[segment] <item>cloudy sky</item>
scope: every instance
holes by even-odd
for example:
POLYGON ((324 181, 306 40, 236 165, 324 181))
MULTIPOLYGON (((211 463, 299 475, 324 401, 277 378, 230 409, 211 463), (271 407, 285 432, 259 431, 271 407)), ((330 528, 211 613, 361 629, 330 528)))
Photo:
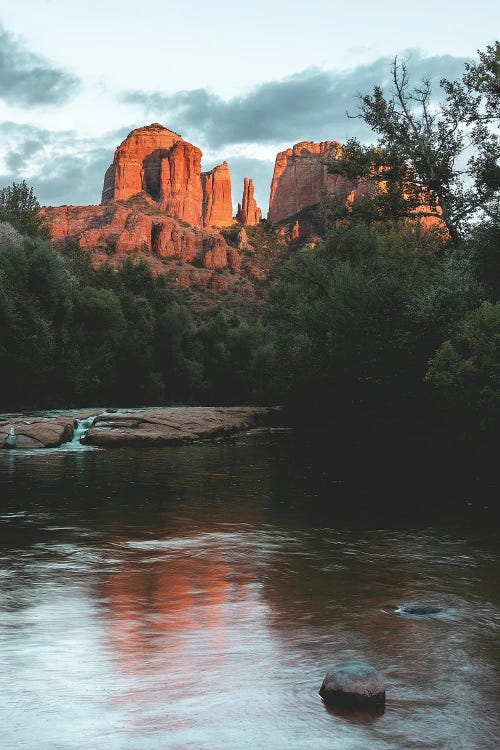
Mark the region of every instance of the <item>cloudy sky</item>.
POLYGON ((85 4, 66 0, 0 0, 0 187, 23 178, 34 186, 41 203, 53 205, 99 203, 104 171, 112 159, 114 150, 132 128, 159 121, 203 149, 203 169, 227 159, 231 167, 234 201, 239 200, 244 176, 254 177, 258 201, 266 213, 275 153, 301 140, 341 140, 354 135, 368 142, 372 139, 359 120, 347 118, 346 110, 355 114, 358 94, 369 92, 375 83, 388 85, 389 60, 396 54, 407 58, 413 78, 459 77, 465 60, 493 41, 500 26, 500 4, 492 0, 419 1, 408 7, 399 0, 358 0, 352 3, 334 0, 254 0, 246 3, 224 0, 177 2, 154 0, 141 4, 134 0, 86 0, 85 4))

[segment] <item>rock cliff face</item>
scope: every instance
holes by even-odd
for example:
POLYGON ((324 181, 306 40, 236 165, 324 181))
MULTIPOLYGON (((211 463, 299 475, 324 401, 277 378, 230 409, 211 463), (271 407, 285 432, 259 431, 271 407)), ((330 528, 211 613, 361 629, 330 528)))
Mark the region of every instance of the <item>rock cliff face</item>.
POLYGON ((231 179, 228 165, 225 160, 222 165, 217 166, 208 172, 202 173, 203 199, 203 226, 230 226, 233 222, 232 212, 231 179))
POLYGON ((144 193, 156 204, 157 208, 170 216, 198 227, 211 226, 229 226, 232 222, 231 180, 227 161, 206 173, 201 172, 201 149, 183 140, 181 136, 157 123, 133 130, 116 150, 113 162, 106 172, 102 194, 102 204, 109 204, 115 201, 125 201, 137 194, 144 193))
POLYGON ((157 201, 161 209, 168 215, 185 221, 196 226, 203 226, 203 195, 201 177, 201 150, 184 141, 179 141, 172 148, 160 161, 160 193, 157 201))
POLYGON ((270 223, 276 223, 296 214, 308 207, 319 203, 324 192, 332 193, 344 200, 353 200, 371 190, 369 184, 361 182, 357 185, 339 175, 329 174, 323 162, 326 157, 340 155, 342 148, 341 144, 335 141, 326 141, 321 143, 301 142, 277 155, 271 187, 268 219, 270 223))
POLYGON ((116 200, 126 200, 130 197, 142 191, 148 192, 152 197, 159 197, 160 185, 161 161, 178 141, 182 141, 181 136, 157 123, 151 125, 134 129, 116 150, 113 162, 107 170, 105 175, 102 196, 102 203, 106 203, 116 200))
POLYGON ((253 180, 245 177, 242 201, 238 206, 238 210, 236 216, 237 221, 244 225, 251 226, 260 224, 262 217, 261 209, 257 205, 254 195, 254 187, 253 180))
POLYGON ((161 257, 176 257, 180 260, 190 263, 196 262, 201 266, 208 269, 227 268, 240 269, 240 256, 236 249, 229 247, 223 237, 215 230, 210 232, 201 228, 184 226, 178 221, 160 212, 146 214, 118 203, 112 203, 107 205, 95 206, 65 206, 53 208, 46 208, 41 211, 51 228, 52 239, 55 246, 63 246, 66 241, 73 241, 82 248, 122 255, 131 252, 153 253, 161 257))

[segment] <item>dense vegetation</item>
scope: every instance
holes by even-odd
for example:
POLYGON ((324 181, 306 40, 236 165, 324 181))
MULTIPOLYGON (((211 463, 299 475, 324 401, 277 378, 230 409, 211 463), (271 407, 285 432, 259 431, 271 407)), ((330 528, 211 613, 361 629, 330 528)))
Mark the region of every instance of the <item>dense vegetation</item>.
MULTIPOLYGON (((44 228, 37 223, 36 199, 24 183, 0 192, 0 410, 88 405, 282 403, 294 418, 310 426, 333 426, 360 430, 384 424, 392 430, 434 429, 447 425, 467 433, 493 430, 499 418, 500 278, 500 232, 498 152, 494 132, 484 129, 498 122, 497 49, 490 48, 465 72, 463 84, 442 82, 448 97, 442 116, 456 135, 461 124, 477 140, 483 137, 468 168, 473 184, 465 189, 454 164, 463 142, 457 137, 444 154, 438 144, 447 132, 440 117, 428 118, 430 90, 425 85, 413 100, 425 108, 421 119, 412 114, 415 138, 407 138, 397 103, 385 100, 380 90, 364 100, 364 116, 383 137, 376 149, 353 143, 331 169, 347 175, 378 172, 381 152, 390 166, 374 195, 350 207, 326 200, 316 213, 323 237, 313 249, 295 242, 270 274, 268 309, 260 322, 249 322, 220 308, 196 315, 186 302, 187 292, 152 274, 146 264, 127 259, 117 272, 107 265, 94 269, 87 254, 73 247, 57 254, 43 238, 44 228), (441 159, 435 172, 434 196, 446 193, 449 209, 447 231, 425 229, 411 218, 432 165, 441 159)), ((251 243, 264 247, 274 265, 277 245, 272 229, 261 226, 251 231, 251 243)), ((411 103, 406 76, 398 95, 407 108, 411 103)), ((432 195, 425 194, 426 205, 435 211, 432 195)))
POLYGON ((239 403, 261 397, 258 391, 259 374, 253 371, 253 356, 262 333, 260 324, 250 326, 234 317, 228 318, 216 309, 203 318, 196 317, 186 304, 183 291, 170 286, 164 276, 154 277, 147 265, 127 259, 116 273, 107 265, 94 269, 87 254, 73 247, 61 256, 45 242, 18 237, 16 242, 9 241, 0 246, 0 409, 12 409, 91 404, 232 403, 239 403))

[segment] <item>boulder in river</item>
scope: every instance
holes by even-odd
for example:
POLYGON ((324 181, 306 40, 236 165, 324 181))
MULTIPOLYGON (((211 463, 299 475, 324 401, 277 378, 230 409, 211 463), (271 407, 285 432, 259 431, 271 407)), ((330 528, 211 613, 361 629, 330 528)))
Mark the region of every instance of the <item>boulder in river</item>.
POLYGON ((63 416, 51 418, 33 417, 18 415, 5 415, 4 417, 0 416, 0 448, 32 449, 56 447, 71 440, 73 436, 75 421, 72 416, 63 416), (13 434, 16 440, 11 439, 13 434))
POLYGON ((370 665, 360 662, 338 662, 327 673, 320 688, 319 693, 326 705, 361 706, 383 706, 385 702, 385 685, 379 673, 370 665))
POLYGON ((435 615, 440 614, 443 610, 443 608, 437 605, 430 604, 408 603, 410 604, 401 605, 396 611, 400 614, 418 616, 424 616, 435 615))

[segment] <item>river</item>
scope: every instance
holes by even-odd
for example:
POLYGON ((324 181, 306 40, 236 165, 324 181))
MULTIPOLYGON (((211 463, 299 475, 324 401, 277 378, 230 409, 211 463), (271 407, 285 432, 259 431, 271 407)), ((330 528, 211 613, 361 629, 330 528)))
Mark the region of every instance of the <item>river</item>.
POLYGON ((492 487, 478 486, 476 474, 455 458, 440 465, 440 476, 402 449, 400 457, 378 451, 376 457, 287 434, 239 437, 225 442, 155 449, 8 451, 0 452, 0 747, 10 750, 295 750, 409 750, 415 749, 496 750, 500 747, 499 669, 500 573, 497 526, 490 514, 492 487), (384 714, 327 710, 317 692, 331 662, 363 659, 379 669, 386 683, 387 702, 384 714), (394 611, 400 604, 417 601, 439 604, 443 611, 431 617, 405 616, 394 611))

